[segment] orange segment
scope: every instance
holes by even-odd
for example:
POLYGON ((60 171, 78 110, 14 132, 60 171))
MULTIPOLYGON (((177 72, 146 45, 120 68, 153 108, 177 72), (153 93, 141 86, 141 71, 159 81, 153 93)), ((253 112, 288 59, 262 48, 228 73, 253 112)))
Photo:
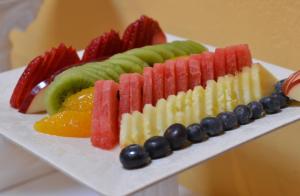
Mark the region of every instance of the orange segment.
POLYGON ((67 111, 64 111, 55 114, 51 116, 45 117, 39 121, 35 122, 34 128, 39 132, 48 134, 53 135, 68 137, 89 137, 91 134, 90 130, 91 126, 91 113, 89 112, 67 111))
POLYGON ((91 133, 91 112, 93 107, 94 87, 83 89, 83 90, 67 98, 64 102, 61 111, 53 115, 45 117, 35 123, 34 128, 39 132, 47 134, 68 137, 90 137, 91 133))

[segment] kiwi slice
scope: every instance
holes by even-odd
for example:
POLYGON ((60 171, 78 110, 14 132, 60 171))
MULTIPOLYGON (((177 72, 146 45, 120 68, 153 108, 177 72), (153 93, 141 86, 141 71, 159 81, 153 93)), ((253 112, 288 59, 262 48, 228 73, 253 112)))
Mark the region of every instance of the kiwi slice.
POLYGON ((75 72, 70 72, 72 73, 66 74, 62 77, 55 79, 47 88, 45 100, 47 111, 50 115, 55 113, 60 109, 63 102, 67 97, 83 89, 90 87, 94 85, 95 80, 83 74, 80 75, 75 72))
POLYGON ((128 51, 124 53, 126 54, 130 54, 138 57, 149 64, 149 65, 153 65, 155 63, 159 63, 164 61, 164 58, 156 52, 142 48, 137 48, 128 51))
POLYGON ((191 40, 186 40, 187 45, 188 45, 194 49, 196 51, 198 51, 198 53, 205 52, 203 51, 207 51, 207 48, 201 44, 193 41, 191 40))
POLYGON ((177 47, 177 48, 183 50, 185 53, 190 54, 191 54, 193 49, 189 46, 187 46, 186 41, 174 41, 169 44, 177 47))
POLYGON ((92 71, 93 72, 97 74, 106 74, 108 77, 108 79, 113 79, 114 81, 118 81, 119 76, 121 73, 120 74, 112 68, 114 67, 112 66, 110 66, 105 64, 97 63, 99 64, 94 63, 92 64, 90 64, 83 67, 83 69, 87 69, 92 71))
POLYGON ((120 66, 124 69, 126 73, 131 73, 133 72, 142 73, 143 69, 143 65, 140 65, 129 60, 116 58, 117 59, 109 59, 105 62, 107 62, 114 65, 119 66, 120 66))
POLYGON ((165 45, 166 44, 158 44, 160 45, 147 46, 142 49, 153 51, 157 53, 161 56, 162 56, 164 60, 170 59, 175 57, 174 53, 171 52, 165 45))
POLYGON ((125 59, 136 63, 140 65, 143 65, 144 67, 149 66, 147 62, 143 61, 143 60, 136 56, 123 53, 119 54, 117 54, 111 57, 110 59, 125 59))
POLYGON ((180 49, 174 45, 170 44, 165 44, 165 47, 169 49, 169 50, 173 52, 173 53, 176 57, 180 56, 184 56, 190 54, 185 51, 181 49, 180 49))

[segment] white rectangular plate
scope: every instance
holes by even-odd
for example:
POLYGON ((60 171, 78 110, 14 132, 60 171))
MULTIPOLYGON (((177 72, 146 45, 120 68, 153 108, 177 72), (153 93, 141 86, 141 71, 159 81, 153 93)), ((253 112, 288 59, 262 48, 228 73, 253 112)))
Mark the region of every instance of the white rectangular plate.
MULTIPOLYGON (((90 143, 89 139, 79 139, 50 136, 38 133, 33 130, 33 123, 42 117, 42 115, 28 115, 20 114, 9 106, 9 98, 19 76, 23 69, 19 69, 0 74, 0 87, 1 91, 0 102, 0 133, 7 138, 41 158, 45 160, 63 172, 86 185, 105 195, 121 195, 133 193, 139 190, 202 162, 225 151, 269 132, 294 121, 300 119, 300 107, 290 107, 285 109, 279 114, 269 115, 250 124, 241 127, 233 131, 227 132, 222 136, 211 138, 207 141, 202 143, 193 145, 183 150, 174 152, 171 156, 163 159, 153 161, 149 166, 142 169, 128 171, 123 169, 119 161, 119 147, 111 151, 106 151, 92 147, 90 143)), ((288 76, 293 71, 259 61, 269 70, 280 79, 288 76)), ((174 36, 168 36, 169 41, 180 39, 174 36)), ((213 47, 208 48, 213 49, 213 47)))

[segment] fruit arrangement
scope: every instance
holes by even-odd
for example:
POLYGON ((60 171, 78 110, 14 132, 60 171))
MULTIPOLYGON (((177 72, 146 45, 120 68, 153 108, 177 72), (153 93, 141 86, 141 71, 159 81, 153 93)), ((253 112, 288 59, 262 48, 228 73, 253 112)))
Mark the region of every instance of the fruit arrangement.
POLYGON ((166 43, 166 36, 159 26, 158 22, 146 16, 142 16, 126 28, 121 39, 119 34, 113 30, 98 37, 92 40, 90 44, 84 49, 84 53, 82 59, 79 58, 75 49, 71 47, 67 47, 63 44, 60 44, 57 48, 53 48, 44 54, 33 59, 27 66, 18 81, 12 94, 10 101, 11 106, 19 110, 19 112, 26 113, 38 113, 43 112, 47 109, 44 103, 45 95, 45 91, 48 91, 47 86, 62 72, 70 68, 84 64, 88 62, 99 61, 106 59, 115 54, 126 51, 130 49, 136 48, 148 45, 166 43))
POLYGON ((156 20, 143 16, 128 26, 121 37, 116 31, 112 30, 92 40, 85 49, 82 59, 78 56, 75 50, 62 44, 31 61, 22 74, 13 92, 10 102, 11 106, 23 113, 36 113, 46 111, 49 115, 38 121, 34 124, 34 128, 39 132, 57 136, 72 137, 90 137, 92 145, 101 149, 110 150, 118 144, 123 148, 120 154, 120 160, 124 168, 131 169, 139 168, 149 164, 151 160, 165 157, 194 143, 203 142, 211 137, 221 135, 228 131, 249 123, 266 115, 280 112, 282 108, 286 107, 291 99, 300 101, 299 71, 295 73, 285 80, 279 81, 266 69, 262 65, 252 62, 251 53, 247 44, 240 44, 209 51, 202 45, 191 40, 177 41, 166 43, 166 37, 156 20))

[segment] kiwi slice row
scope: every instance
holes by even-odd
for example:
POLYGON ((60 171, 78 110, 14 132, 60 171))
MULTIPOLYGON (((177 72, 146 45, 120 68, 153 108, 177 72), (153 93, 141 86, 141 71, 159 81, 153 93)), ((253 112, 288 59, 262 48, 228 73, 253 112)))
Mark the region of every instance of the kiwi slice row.
POLYGON ((165 61, 179 56, 183 56, 202 52, 208 49, 200 44, 187 39, 186 41, 175 41, 170 43, 147 46, 126 51, 126 52, 114 55, 105 61, 99 62, 93 62, 87 63, 81 66, 71 68, 57 75, 52 83, 47 87, 45 101, 48 114, 55 114, 60 108, 65 98, 85 88, 92 87, 97 80, 113 80, 118 82, 121 74, 126 73, 142 73, 144 67, 151 66, 155 63, 161 63, 165 61))

